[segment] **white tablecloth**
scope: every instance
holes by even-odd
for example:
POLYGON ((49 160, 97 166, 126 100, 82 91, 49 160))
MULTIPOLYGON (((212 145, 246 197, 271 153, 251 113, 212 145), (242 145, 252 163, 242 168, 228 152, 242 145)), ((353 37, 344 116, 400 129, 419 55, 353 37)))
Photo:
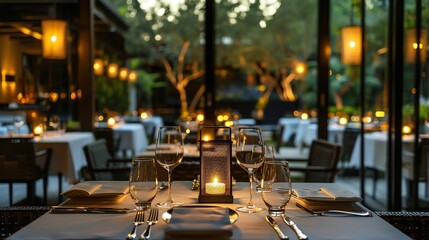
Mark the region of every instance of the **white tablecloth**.
MULTIPOLYGON (((365 133, 364 152, 364 157, 365 167, 368 167, 376 169, 380 171, 386 171, 387 147, 387 143, 388 139, 387 132, 373 132, 371 133, 365 133)), ((349 163, 349 167, 354 168, 360 168, 361 144, 361 135, 359 134, 356 140, 349 163)), ((413 142, 414 138, 412 135, 404 135, 402 141, 404 147, 412 147, 413 142)))
MULTIPOLYGON (((11 236, 10 239, 124 239, 132 227, 135 213, 119 214, 53 214, 47 213, 11 236)), ((374 239, 409 239, 408 237, 378 216, 368 217, 336 217, 314 216, 296 206, 293 197, 287 207, 287 213, 310 239, 363 239, 367 240, 374 239)), ((264 219, 268 212, 264 212, 252 214, 246 213, 239 213, 239 220, 232 226, 233 235, 230 239, 278 239, 277 235, 264 219)), ((172 193, 173 199, 189 204, 197 204, 199 191, 190 191, 191 182, 173 182, 172 193)), ((248 202, 249 198, 248 183, 237 183, 233 188, 234 204, 208 204, 227 207, 234 209, 248 202)), ((167 225, 161 218, 162 213, 168 209, 160 208, 159 221, 152 228, 151 239, 156 240, 164 239, 164 230, 167 225)), ((281 229, 291 240, 298 239, 292 230, 279 218, 275 217, 281 229)), ((293 188, 314 188, 339 186, 334 184, 296 183, 293 188)), ((153 203, 165 201, 167 197, 167 190, 159 192, 153 203)), ((259 193, 254 193, 254 203, 259 206, 265 206, 259 193)), ((138 227, 138 235, 142 233, 146 226, 145 224, 138 227)), ((129 198, 122 204, 129 205, 129 198)))
POLYGON ((121 139, 120 142, 119 150, 126 150, 131 149, 134 154, 138 154, 147 148, 148 142, 147 138, 143 124, 137 123, 126 123, 124 124, 119 124, 113 127, 113 130, 119 134, 121 139))
POLYGON ((79 179, 79 172, 82 167, 87 165, 86 158, 83 149, 84 146, 94 141, 94 137, 92 132, 70 132, 63 135, 44 137, 35 137, 36 144, 36 148, 39 149, 52 148, 52 158, 50 168, 50 172, 61 172, 67 179, 69 183, 72 183, 79 179))
MULTIPOLYGON (((309 120, 302 120, 299 124, 297 130, 296 136, 294 144, 298 147, 302 147, 304 143, 308 146, 310 146, 313 140, 317 138, 318 132, 318 127, 317 123, 312 123, 311 124, 309 120)), ((330 124, 328 126, 328 140, 332 142, 335 142, 339 144, 342 144, 344 130, 346 125, 330 124)))

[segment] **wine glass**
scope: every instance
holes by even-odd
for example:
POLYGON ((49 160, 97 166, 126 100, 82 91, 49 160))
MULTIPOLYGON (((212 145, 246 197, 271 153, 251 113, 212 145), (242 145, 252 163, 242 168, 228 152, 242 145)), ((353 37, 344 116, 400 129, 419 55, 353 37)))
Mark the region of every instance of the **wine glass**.
POLYGON ((182 161, 184 153, 184 147, 183 143, 182 134, 179 126, 162 126, 164 127, 159 127, 156 141, 155 156, 158 163, 167 170, 168 176, 168 200, 164 202, 158 203, 159 207, 171 208, 172 207, 181 205, 184 203, 173 201, 171 194, 171 178, 172 170, 182 161))
MULTIPOLYGON (((257 192, 261 192, 262 191, 261 182, 262 176, 263 166, 254 171, 253 176, 253 180, 255 181, 256 185, 256 190, 257 192)), ((275 148, 271 145, 265 145, 264 148, 265 148, 264 155, 264 165, 267 161, 271 161, 275 160, 274 149, 275 148)), ((264 191, 269 191, 269 189, 264 189, 264 191)))
POLYGON ((16 129, 16 134, 20 134, 21 132, 20 128, 21 130, 21 128, 24 124, 24 122, 21 116, 15 116, 14 119, 14 125, 16 129))
POLYGON ((269 215, 274 216, 281 216, 285 211, 286 206, 290 199, 292 194, 292 186, 289 169, 287 161, 282 161, 273 160, 264 163, 261 183, 263 189, 268 189, 268 191, 262 191, 262 198, 265 204, 268 208, 269 215))
POLYGON ((136 157, 132 159, 129 182, 129 190, 131 198, 135 201, 136 210, 142 210, 144 211, 150 208, 151 204, 157 193, 158 189, 158 183, 156 167, 156 163, 154 158, 140 157, 136 157))
POLYGON ((264 146, 263 142, 260 128, 250 127, 239 128, 238 135, 236 151, 236 158, 239 165, 249 174, 250 190, 250 198, 248 204, 245 206, 243 206, 236 209, 241 212, 252 213, 263 211, 264 209, 254 205, 252 199, 252 189, 253 173, 263 164, 264 158, 264 146))

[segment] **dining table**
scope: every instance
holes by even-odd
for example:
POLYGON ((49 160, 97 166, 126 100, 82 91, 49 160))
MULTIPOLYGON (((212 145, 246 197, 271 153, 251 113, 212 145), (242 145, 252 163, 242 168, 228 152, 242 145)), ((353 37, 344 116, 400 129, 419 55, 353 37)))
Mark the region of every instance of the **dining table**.
POLYGON ((148 140, 146 134, 143 124, 139 123, 124 123, 118 124, 112 127, 114 132, 120 136, 120 143, 118 149, 120 151, 124 151, 131 150, 133 156, 143 151, 147 148, 148 144, 148 140))
MULTIPOLYGON (((135 211, 131 210, 125 213, 46 213, 8 238, 9 240, 21 239, 124 239, 134 226, 135 211)), ((309 239, 328 239, 332 240, 339 239, 387 239, 391 240, 398 239, 410 239, 409 237, 363 206, 358 203, 362 208, 373 214, 367 217, 348 215, 322 216, 309 213, 296 205, 296 199, 292 197, 286 207, 285 214, 294 221, 303 233, 307 235, 309 239)), ((201 205, 198 201, 199 191, 191 189, 192 181, 173 181, 171 189, 173 200, 182 202, 186 205, 197 206, 216 206, 234 211, 238 207, 246 204, 249 200, 249 182, 238 182, 232 186, 233 203, 205 203, 201 205)), ((258 213, 244 213, 238 212, 238 220, 231 225, 232 236, 226 239, 279 239, 275 231, 264 219, 268 214, 266 210, 258 213)), ((167 208, 159 208, 158 222, 152 226, 151 239, 165 239, 165 231, 169 224, 163 218, 165 212, 171 210, 167 208)), ((319 189, 323 187, 342 188, 337 183, 293 183, 293 189, 319 189)), ((298 239, 291 227, 287 226, 279 217, 272 217, 277 221, 279 229, 292 240, 298 239)), ((127 194, 123 199, 113 207, 133 209, 134 203, 127 194)), ((160 189, 152 202, 152 206, 167 199, 168 191, 160 189)), ((260 193, 253 192, 253 201, 255 205, 266 208, 260 193)), ((147 222, 138 226, 137 232, 138 236, 147 228, 147 222)), ((118 183, 126 186, 128 181, 118 183)), ((174 212, 170 218, 174 219, 174 212)), ((68 205, 64 202, 63 206, 68 205)))
POLYGON ((35 137, 35 144, 36 150, 48 149, 48 148, 52 149, 52 154, 49 172, 59 173, 66 178, 69 183, 74 183, 80 179, 79 172, 81 168, 87 165, 87 163, 83 147, 96 140, 92 132, 67 132, 63 133, 57 132, 45 132, 44 135, 35 137))

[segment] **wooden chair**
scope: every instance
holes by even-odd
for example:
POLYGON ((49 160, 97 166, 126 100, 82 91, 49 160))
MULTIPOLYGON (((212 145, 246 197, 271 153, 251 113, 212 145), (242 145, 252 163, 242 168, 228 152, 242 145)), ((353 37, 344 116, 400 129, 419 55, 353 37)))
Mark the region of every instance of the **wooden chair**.
POLYGON ((375 211, 374 213, 385 220, 398 229, 413 239, 429 239, 429 212, 418 212, 400 211, 402 212, 396 211, 375 211))
POLYGON ((290 172, 299 171, 304 173, 304 182, 334 182, 334 179, 337 172, 337 166, 339 159, 341 149, 340 145, 321 139, 315 139, 312 143, 310 149, 309 158, 306 167, 290 167, 290 172))
POLYGON ((51 149, 42 150, 35 152, 35 143, 33 138, 0 138, 0 183, 9 183, 9 195, 10 205, 13 205, 13 183, 27 183, 27 198, 33 206, 35 202, 35 184, 38 179, 43 179, 43 196, 44 204, 47 204, 47 196, 48 176, 51 159, 51 149), (35 163, 40 161, 44 162, 43 167, 40 167, 35 163))
POLYGON ((129 180, 129 173, 130 169, 128 165, 131 163, 131 159, 114 159, 110 153, 105 139, 99 139, 85 146, 84 150, 87 162, 87 166, 82 169, 81 172, 82 177, 86 180, 129 180))
POLYGON ((105 139, 110 155, 114 158, 119 154, 119 149, 121 141, 121 139, 119 135, 114 132, 112 128, 95 128, 93 131, 94 136, 96 140, 99 139, 105 139))

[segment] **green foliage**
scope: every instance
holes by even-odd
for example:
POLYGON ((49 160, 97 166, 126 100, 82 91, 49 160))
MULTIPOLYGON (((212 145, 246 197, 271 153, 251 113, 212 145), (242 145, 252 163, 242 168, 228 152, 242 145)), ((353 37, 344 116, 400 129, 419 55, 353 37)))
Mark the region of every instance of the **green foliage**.
POLYGON ((96 88, 95 92, 96 98, 96 109, 98 113, 105 112, 105 109, 115 112, 123 113, 127 111, 129 105, 128 82, 124 81, 121 81, 117 78, 111 79, 105 76, 97 76, 96 79, 96 88))

